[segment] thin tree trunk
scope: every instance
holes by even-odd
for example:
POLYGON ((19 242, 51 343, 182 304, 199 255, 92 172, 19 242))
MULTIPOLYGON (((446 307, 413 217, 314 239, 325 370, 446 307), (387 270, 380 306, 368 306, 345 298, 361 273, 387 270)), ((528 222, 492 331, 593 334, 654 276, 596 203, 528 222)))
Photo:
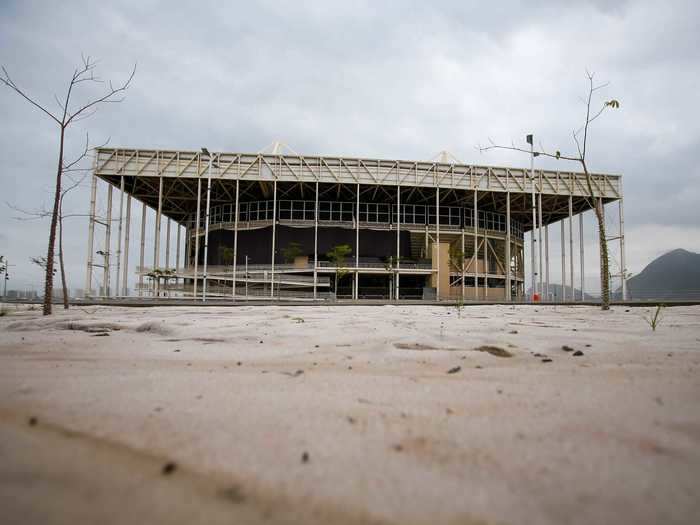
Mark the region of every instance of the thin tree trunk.
POLYGON ((62 197, 61 199, 61 212, 59 216, 58 228, 59 234, 58 240, 59 246, 59 263, 61 275, 61 279, 63 295, 63 299, 64 309, 69 309, 69 305, 68 290, 66 281, 65 268, 63 254, 63 236, 62 219, 63 221, 62 212, 62 197))
POLYGON ((65 128, 61 127, 56 183, 54 200, 47 253, 46 265, 43 315, 51 315, 52 311, 53 277, 55 244, 58 219, 58 213, 60 202, 63 165, 63 155, 65 132, 65 128))
POLYGON ((588 171, 585 159, 580 159, 586 178, 588 189, 597 221, 600 250, 600 268, 601 290, 601 310, 609 310, 610 306, 609 273, 609 260, 607 242, 606 237, 605 220, 600 202, 595 196, 590 175, 588 171))

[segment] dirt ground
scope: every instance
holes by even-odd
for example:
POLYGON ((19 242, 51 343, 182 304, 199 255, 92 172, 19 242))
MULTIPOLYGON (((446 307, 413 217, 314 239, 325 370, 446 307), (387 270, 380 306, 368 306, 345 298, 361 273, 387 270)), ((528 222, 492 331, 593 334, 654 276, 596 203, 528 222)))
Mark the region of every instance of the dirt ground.
POLYGON ((590 306, 482 306, 466 307, 382 306, 75 308, 44 319, 38 310, 11 307, 0 320, 0 505, 3 523, 342 523, 540 523, 696 523, 700 512, 700 307, 668 307, 655 333, 643 318, 651 309, 615 307, 606 314, 590 306))

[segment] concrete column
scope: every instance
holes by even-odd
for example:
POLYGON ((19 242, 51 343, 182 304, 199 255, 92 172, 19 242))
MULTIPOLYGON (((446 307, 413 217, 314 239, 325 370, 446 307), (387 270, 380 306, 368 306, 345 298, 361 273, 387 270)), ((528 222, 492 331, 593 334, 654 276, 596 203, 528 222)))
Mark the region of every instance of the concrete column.
POLYGON ((584 223, 583 219, 584 217, 583 213, 579 213, 579 237, 580 259, 580 279, 581 301, 585 301, 585 294, 584 290, 585 284, 585 275, 584 271, 585 267, 584 260, 584 223))
POLYGON ((473 238, 474 248, 472 270, 474 273, 474 278, 475 300, 479 300, 478 273, 478 196, 476 188, 473 195, 473 238))
POLYGON ((622 181, 620 178, 620 199, 618 200, 619 222, 620 257, 621 263, 621 283, 622 301, 627 300, 626 266, 625 245, 624 219, 622 189, 622 181))
POLYGON ((572 301, 575 301, 575 292, 574 269, 573 244, 573 199, 572 195, 569 195, 569 250, 570 258, 569 256, 570 274, 571 294, 570 296, 572 301))
POLYGON ((238 234, 239 210, 239 178, 236 181, 235 201, 234 210, 235 215, 234 224, 234 235, 233 272, 232 277, 233 283, 232 287, 233 297, 234 302, 236 298, 237 270, 237 256, 238 234))
POLYGON ((313 293, 314 299, 317 299, 318 261, 318 231, 319 195, 319 185, 318 180, 315 184, 315 196, 314 219, 314 255, 313 278, 313 293))
POLYGON ((128 295, 128 275, 129 255, 130 235, 131 213, 131 194, 127 195, 126 216, 125 234, 124 243, 123 271, 122 284, 122 295, 124 296, 128 295))
POLYGON ((549 223, 544 228, 544 244, 545 266, 545 273, 544 296, 547 301, 551 300, 550 299, 550 275, 549 252, 549 223))
POLYGON ((140 243, 139 268, 139 275, 138 279, 139 289, 139 296, 143 296, 143 269, 145 262, 145 258, 144 254, 145 248, 145 233, 146 227, 147 209, 147 205, 144 203, 142 203, 142 213, 141 222, 140 243))
POLYGON ((277 184, 277 180, 274 180, 273 185, 273 206, 272 229, 272 244, 271 267, 271 284, 270 289, 271 293, 271 297, 274 298, 274 277, 275 273, 276 231, 277 214, 276 211, 277 184))
POLYGON ((165 268, 168 269, 170 268, 170 251, 171 229, 171 219, 167 217, 166 228, 166 233, 165 264, 165 268))
POLYGON ((400 237, 401 215, 401 205, 400 192, 401 188, 397 184, 397 221, 396 250, 395 291, 395 300, 398 301, 400 297, 400 237))
POLYGON ((356 187, 356 197, 355 220, 355 265, 354 286, 353 295, 354 299, 359 299, 359 234, 360 212, 359 208, 360 204, 360 184, 358 183, 356 187))
POLYGON ((198 267, 199 241, 200 236, 199 234, 201 219, 201 179, 199 177, 197 187, 197 202, 196 207, 195 230, 194 262, 193 285, 193 296, 196 301, 197 295, 198 267))
POLYGON ((110 277, 111 255, 111 232, 112 210, 112 205, 113 189, 112 185, 108 182, 107 212, 105 228, 105 248, 103 281, 104 295, 106 297, 110 297, 110 277))
POLYGON ((211 173, 213 161, 213 157, 209 154, 209 162, 207 180, 206 207, 205 214, 205 224, 204 247, 203 274, 202 301, 206 301, 208 278, 208 241, 209 235, 210 213, 211 189, 211 173))
POLYGON ((465 297, 465 230, 463 225, 461 232, 461 251, 462 255, 461 268, 461 295, 463 301, 465 297))
POLYGON ((116 271, 115 294, 117 297, 121 292, 120 282, 121 278, 121 256, 122 246, 123 224, 123 218, 124 184, 123 174, 120 178, 120 194, 119 209, 118 232, 117 240, 116 261, 116 271))
POLYGON ((440 276, 441 278, 440 271, 440 189, 438 185, 436 188, 436 244, 437 248, 436 250, 436 267, 437 271, 436 288, 436 298, 439 302, 440 298, 440 276))
POLYGON ((505 255, 505 264, 506 278, 505 282, 506 288, 505 298, 508 302, 512 300, 511 281, 511 219, 510 196, 510 192, 507 192, 506 197, 506 232, 505 255))
POLYGON ((543 225, 542 212, 541 173, 540 176, 540 191, 538 194, 538 238, 537 242, 538 246, 538 289, 542 300, 544 293, 543 279, 544 275, 543 266, 543 242, 542 235, 543 225))
POLYGON ((91 191, 89 215, 88 244, 87 262, 85 288, 85 296, 88 297, 92 296, 92 278, 94 258, 94 240, 95 218, 96 198, 97 182, 97 178, 93 173, 91 181, 91 191))
POLYGON ((563 303, 566 299, 566 255, 565 232, 565 228, 564 219, 562 219, 560 225, 561 223, 561 272, 562 276, 561 281, 561 300, 563 303))
POLYGON ((161 229, 162 207, 163 179, 162 177, 159 177, 159 182, 158 205, 156 214, 155 231, 154 253, 153 262, 154 270, 158 268, 160 263, 160 245, 161 229))

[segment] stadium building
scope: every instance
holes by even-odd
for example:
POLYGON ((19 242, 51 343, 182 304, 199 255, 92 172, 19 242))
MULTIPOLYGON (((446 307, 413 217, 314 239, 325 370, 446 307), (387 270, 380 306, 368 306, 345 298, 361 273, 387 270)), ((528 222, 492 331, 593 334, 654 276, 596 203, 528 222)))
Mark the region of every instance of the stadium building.
MULTIPOLYGON (((594 198, 589 197, 584 173, 468 165, 443 152, 436 161, 418 161, 300 155, 283 151, 277 143, 269 153, 239 153, 100 148, 96 154, 92 179, 85 296, 119 297, 128 295, 130 259, 136 250, 135 296, 193 297, 201 300, 255 298, 321 298, 513 301, 526 300, 525 275, 543 300, 549 298, 549 225, 561 221, 562 247, 563 300, 577 299, 573 251, 574 230, 583 236, 583 221, 574 229, 574 217, 590 209, 594 202, 619 202, 620 252, 624 258, 621 176, 593 174, 594 198), (106 182, 105 211, 98 214, 96 204, 106 182), (525 261, 525 242, 530 242, 531 257, 525 261), (104 242, 95 238, 104 232, 104 242), (568 232, 569 246, 563 240, 568 232)), ((583 292, 583 246, 579 237, 580 288, 583 292)))

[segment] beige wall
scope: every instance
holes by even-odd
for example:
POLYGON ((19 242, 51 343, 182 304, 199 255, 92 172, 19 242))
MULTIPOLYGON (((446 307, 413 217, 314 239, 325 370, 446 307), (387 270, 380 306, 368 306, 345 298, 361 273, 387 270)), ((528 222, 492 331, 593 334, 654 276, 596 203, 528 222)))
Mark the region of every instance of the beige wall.
POLYGON ((449 298, 449 242, 439 242, 439 268, 437 267, 438 259, 438 244, 433 242, 431 248, 432 262, 432 266, 433 270, 438 270, 438 273, 431 273, 430 286, 437 288, 437 279, 439 274, 440 284, 440 298, 449 298))
MULTIPOLYGON (((489 288, 486 294, 484 288, 479 288, 478 300, 505 300, 505 288, 489 288)), ((457 299, 461 297, 461 286, 454 286, 449 288, 449 299, 457 299)), ((475 295, 475 288, 472 286, 465 286, 464 296, 465 300, 472 300, 477 298, 475 295)))

